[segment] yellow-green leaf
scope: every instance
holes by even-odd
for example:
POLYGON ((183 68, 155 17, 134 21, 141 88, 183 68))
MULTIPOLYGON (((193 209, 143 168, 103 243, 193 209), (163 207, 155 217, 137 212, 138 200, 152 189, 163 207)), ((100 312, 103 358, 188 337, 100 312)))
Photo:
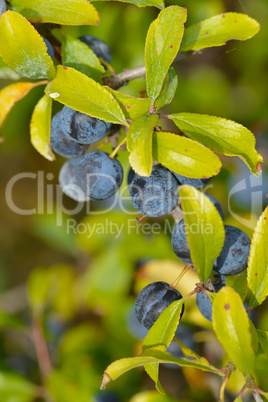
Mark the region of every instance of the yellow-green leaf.
POLYGON ((216 373, 223 376, 224 375, 214 367, 206 362, 204 363, 201 361, 191 360, 184 358, 177 358, 166 352, 160 351, 154 348, 145 350, 140 356, 136 357, 128 358, 124 358, 116 361, 109 365, 105 371, 102 384, 100 389, 104 389, 108 382, 115 380, 123 374, 132 369, 138 367, 151 364, 160 363, 173 363, 180 366, 196 368, 204 371, 216 373))
POLYGON ((268 295, 268 250, 267 246, 268 242, 268 206, 259 219, 253 235, 248 263, 247 274, 247 281, 248 287, 252 293, 251 298, 249 303, 251 308, 253 308, 261 304, 265 300, 268 295))
POLYGON ((31 119, 30 128, 31 142, 35 149, 43 156, 47 159, 51 161, 55 159, 54 155, 51 148, 50 141, 50 132, 51 118, 52 104, 52 100, 49 96, 45 94, 39 101, 36 105, 33 112, 31 119))
POLYGON ((216 46, 220 46, 225 45, 227 41, 234 39, 239 40, 246 40, 251 38, 259 32, 260 27, 257 21, 244 14, 230 12, 214 16, 191 26, 186 29, 183 37, 180 50, 185 51, 200 49, 216 46))
POLYGON ((178 82, 178 77, 176 72, 174 68, 170 67, 166 80, 163 85, 162 92, 157 100, 156 99, 155 105, 156 109, 160 109, 171 102, 175 94, 177 88, 178 82))
POLYGON ((156 19, 150 26, 147 35, 145 48, 146 83, 148 96, 155 101, 161 92, 162 86, 170 66, 179 51, 180 45, 184 30, 184 24, 187 18, 187 13, 186 9, 178 6, 170 6, 161 11, 156 19))
POLYGON ((62 64, 68 67, 72 67, 77 70, 98 81, 100 81, 102 75, 105 71, 99 59, 96 55, 86 44, 79 40, 67 35, 64 40, 62 44, 62 64))
POLYGON ((119 124, 127 124, 125 117, 118 103, 111 93, 98 83, 92 79, 74 69, 58 65, 56 77, 47 86, 45 92, 52 98, 67 106, 96 118, 109 122, 119 124))
MULTIPOLYGON (((165 6, 163 1, 161 0, 116 0, 125 3, 130 3, 135 5, 139 7, 152 6, 154 6, 162 10, 165 6)), ((98 0, 101 1, 116 1, 114 0, 98 0)))
POLYGON ((11 3, 12 9, 20 13, 32 22, 54 23, 64 25, 97 25, 99 22, 99 16, 97 11, 88 0, 44 0, 12 0, 11 3))
POLYGON ((268 331, 258 329, 257 332, 259 342, 263 351, 267 356, 268 354, 268 331))
POLYGON ((219 340, 232 362, 246 375, 251 375, 254 366, 255 356, 252 344, 252 339, 250 331, 250 323, 241 299, 239 295, 230 287, 223 287, 216 296, 213 303, 213 327, 219 340))
POLYGON ((200 144, 187 138, 167 132, 154 132, 153 137, 153 157, 159 162, 176 173, 182 175, 193 178, 208 178, 218 174, 222 165, 219 159, 211 150, 200 144))
POLYGON ((261 171, 261 166, 263 159, 261 155, 257 153, 255 147, 256 141, 254 136, 248 129, 237 123, 226 119, 208 115, 188 113, 176 113, 168 116, 178 127, 185 135, 193 139, 210 148, 214 151, 218 153, 230 156, 238 156, 247 164, 253 174, 259 175, 261 171))
POLYGON ((8 67, 15 71, 22 76, 34 79, 46 78, 51 79, 55 76, 55 69, 51 58, 47 53, 47 48, 42 38, 32 25, 21 15, 10 10, 3 14, 0 20, 0 35, 1 39, 0 44, 0 52, 1 56, 8 67))
POLYGON ((45 82, 39 82, 35 83, 25 82, 20 82, 18 83, 12 84, 3 88, 0 92, 0 127, 1 127, 6 117, 16 102, 17 102, 28 94, 31 89, 35 87, 47 83, 45 82))
POLYGON ((137 119, 145 114, 149 111, 151 103, 151 100, 148 98, 138 98, 125 94, 122 93, 105 86, 105 90, 106 89, 111 92, 114 97, 115 98, 122 109, 126 119, 131 120, 137 119))
POLYGON ((186 185, 179 187, 179 193, 184 217, 187 240, 189 245, 191 258, 195 267, 197 270, 201 281, 204 282, 208 279, 214 265, 214 261, 219 255, 224 243, 225 234, 223 222, 218 211, 215 206, 208 197, 198 190, 191 186, 186 185))
POLYGON ((130 164, 135 172, 140 175, 146 177, 150 176, 152 168, 152 136, 154 127, 156 126, 159 118, 158 115, 145 115, 140 117, 133 121, 129 128, 127 135, 127 147, 130 154, 129 158, 130 164))

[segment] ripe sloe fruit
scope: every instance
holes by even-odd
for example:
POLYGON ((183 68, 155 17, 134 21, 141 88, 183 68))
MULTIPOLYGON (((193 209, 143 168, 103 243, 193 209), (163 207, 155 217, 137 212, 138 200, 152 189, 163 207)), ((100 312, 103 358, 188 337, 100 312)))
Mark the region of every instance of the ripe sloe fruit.
MULTIPOLYGON (((199 310, 204 317, 208 320, 212 322, 212 303, 210 298, 208 294, 204 292, 201 292, 196 294, 196 302, 199 310)), ((225 287, 225 282, 220 280, 218 280, 218 281, 214 283, 215 292, 217 293, 224 285, 225 287)))
POLYGON ((180 185, 189 185, 194 187, 195 188, 200 188, 206 185, 211 179, 212 178, 200 179, 196 179, 183 176, 178 174, 174 172, 172 172, 178 181, 180 185))
POLYGON ((143 215, 150 217, 159 217, 167 214, 175 208, 178 202, 179 197, 177 188, 178 184, 175 178, 168 169, 159 166, 153 167, 150 177, 142 177, 135 173, 134 176, 129 184, 129 190, 130 200, 134 208, 143 215))
POLYGON ((58 154, 62 156, 67 158, 71 158, 83 155, 86 151, 89 145, 85 144, 80 144, 74 141, 68 136, 61 130, 60 120, 60 116, 61 112, 59 112, 52 118, 51 125, 51 139, 50 137, 52 149, 58 154))
MULTIPOLYGON (((136 316, 138 320, 145 328, 150 329, 154 323, 163 311, 171 304, 175 301, 181 299, 182 295, 176 290, 170 287, 169 283, 163 282, 153 282, 142 289, 142 291, 138 294, 135 305, 135 310, 136 316)), ((184 304, 183 306, 181 316, 183 315, 184 308, 184 304)))
POLYGON ((111 123, 106 122, 92 117, 68 107, 64 106, 61 112, 61 129, 75 141, 82 144, 89 144, 97 142, 104 138, 108 133, 111 127, 111 123))
POLYGON ((43 39, 45 43, 47 48, 47 52, 49 56, 50 56, 53 61, 55 56, 53 48, 50 42, 44 37, 41 38, 43 39))
POLYGON ((233 275, 237 274, 242 271, 247 267, 247 263, 249 255, 250 247, 251 242, 248 236, 244 232, 237 228, 232 226, 226 225, 225 228, 225 240, 224 245, 221 252, 219 256, 214 263, 214 270, 219 273, 223 275, 233 275))
POLYGON ((100 151, 96 151, 86 154, 86 155, 71 159, 64 164, 61 170, 59 178, 60 184, 63 192, 76 200, 71 194, 69 187, 79 187, 82 193, 81 198, 96 200, 103 200, 112 196, 119 188, 122 183, 123 177, 123 170, 120 162, 115 159, 111 159, 107 153, 100 151))
POLYGON ((7 11, 6 2, 4 0, 0 0, 0 18, 2 14, 7 11))
POLYGON ((131 167, 128 173, 128 177, 127 182, 128 180, 128 185, 130 185, 135 175, 135 173, 133 169, 131 167))
POLYGON ((101 58, 109 64, 110 64, 111 60, 111 51, 109 47, 105 42, 100 39, 93 36, 87 35, 79 37, 81 41, 88 45, 88 46, 97 56, 101 58))
POLYGON ((183 218, 182 220, 177 223, 172 233, 171 242, 173 250, 178 257, 183 261, 187 263, 192 263, 192 261, 190 255, 190 250, 186 235, 185 228, 185 222, 183 218))
POLYGON ((103 391, 102 392, 95 395, 93 400, 96 402, 120 402, 120 401, 118 397, 115 392, 108 390, 110 391, 107 390, 103 391))

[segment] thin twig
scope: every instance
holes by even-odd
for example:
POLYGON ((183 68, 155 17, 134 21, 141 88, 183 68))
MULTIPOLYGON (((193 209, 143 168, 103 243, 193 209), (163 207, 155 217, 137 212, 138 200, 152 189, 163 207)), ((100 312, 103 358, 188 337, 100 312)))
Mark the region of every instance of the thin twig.
MULTIPOLYGON (((143 65, 130 69, 126 69, 117 75, 110 77, 104 77, 103 80, 103 84, 108 86, 115 90, 116 90, 123 86, 129 84, 127 83, 135 79, 145 77, 146 72, 145 65, 143 65)), ((177 62, 186 58, 196 53, 195 51, 187 51, 189 52, 184 52, 178 53, 173 62, 177 62)))
POLYGON ((32 322, 32 337, 36 351, 37 359, 39 367, 43 382, 45 381, 47 377, 50 373, 52 369, 52 366, 45 337, 40 317, 35 314, 33 317, 32 322))
POLYGON ((251 391, 254 398, 256 402, 263 402, 263 400, 260 395, 256 388, 252 388, 251 391))

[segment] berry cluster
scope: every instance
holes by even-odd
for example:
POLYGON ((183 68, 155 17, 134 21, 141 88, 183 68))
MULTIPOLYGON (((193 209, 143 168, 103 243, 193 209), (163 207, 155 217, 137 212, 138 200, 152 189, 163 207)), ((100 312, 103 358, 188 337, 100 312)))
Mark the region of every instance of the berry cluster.
MULTIPOLYGON (((60 155, 69 159, 61 168, 59 180, 63 192, 76 201, 99 200, 104 200, 114 195, 121 185, 123 178, 123 170, 121 164, 103 151, 94 151, 87 153, 88 146, 101 140, 107 136, 111 128, 111 124, 64 106, 62 110, 53 117, 51 125, 51 145, 53 150, 60 155)), ((175 209, 179 201, 178 186, 185 184, 198 188, 205 186, 211 179, 192 179, 175 173, 160 165, 154 165, 149 177, 143 177, 130 169, 128 176, 128 184, 130 200, 135 209, 141 214, 147 217, 159 217, 168 214, 175 209)), ((213 273, 216 280, 214 287, 217 293, 225 283, 226 276, 238 274, 246 268, 249 254, 250 241, 246 234, 234 227, 226 225, 225 230, 225 241, 221 253, 214 263, 213 273)), ((145 287, 138 295, 135 308, 137 320, 149 330, 161 313, 173 302, 182 298, 181 294, 166 282, 154 282, 145 287)), ((188 264, 192 264, 191 256, 186 234, 187 229, 183 218, 174 227, 171 241, 174 252, 181 260, 188 264)), ((108 45, 97 38, 90 36, 84 36, 79 39, 87 44, 104 63, 110 63, 111 53, 108 45)), ((212 304, 208 295, 201 291, 197 296, 197 306, 205 318, 212 320, 212 304)), ((223 220, 223 212, 219 203, 212 195, 205 194, 213 203, 223 220)), ((49 46, 44 38, 49 53, 49 46)))

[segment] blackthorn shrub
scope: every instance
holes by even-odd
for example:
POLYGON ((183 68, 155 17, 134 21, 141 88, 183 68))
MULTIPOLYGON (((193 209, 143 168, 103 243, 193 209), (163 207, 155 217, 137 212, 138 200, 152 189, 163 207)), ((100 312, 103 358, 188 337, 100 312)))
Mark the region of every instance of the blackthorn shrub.
POLYGON ((143 215, 150 217, 157 217, 165 215, 172 211, 178 203, 179 196, 178 195, 178 184, 175 178, 167 168, 161 166, 157 166, 152 168, 151 176, 147 177, 142 177, 135 173, 129 185, 129 192, 131 203, 137 211, 143 215))
POLYGON ((88 45, 91 49, 98 57, 103 59, 103 60, 109 64, 110 64, 111 60, 111 52, 110 48, 105 42, 98 38, 93 36, 87 35, 79 37, 81 41, 88 45))
POLYGON ((183 261, 187 263, 192 263, 192 261, 190 255, 190 250, 186 235, 185 228, 185 222, 183 218, 182 220, 178 222, 173 230, 171 240, 171 242, 173 250, 178 257, 183 261))
POLYGON ((98 200, 104 200, 114 195, 121 185, 123 178, 123 171, 120 162, 115 159, 111 159, 107 153, 100 151, 96 151, 86 154, 86 155, 71 159, 64 164, 59 175, 59 179, 62 190, 65 194, 76 200, 82 201, 87 199, 98 200))
POLYGON ((221 252, 219 256, 215 261, 214 266, 214 270, 219 273, 225 275, 232 275, 237 274, 242 271, 247 267, 247 263, 249 255, 250 247, 251 242, 248 236, 244 232, 237 228, 232 226, 226 225, 225 228, 225 240, 224 245, 221 252))
MULTIPOLYGON (((145 328, 150 329, 154 323, 163 311, 173 302, 182 298, 182 295, 175 289, 171 288, 169 284, 165 282, 153 282, 145 287, 138 295, 136 300, 135 309, 136 315, 138 320, 145 328)), ((181 312, 181 318, 184 310, 184 305, 181 312)))
POLYGON ((88 144, 95 143, 103 139, 107 135, 111 128, 111 124, 101 120, 92 117, 70 108, 66 106, 64 106, 61 112, 61 129, 75 141, 82 144, 88 144))
POLYGON ((80 144, 74 141, 62 131, 61 126, 61 119, 60 121, 61 112, 59 112, 53 116, 51 123, 51 146, 54 151, 58 154, 64 157, 69 158, 73 158, 84 154, 88 148, 88 144, 80 144))

